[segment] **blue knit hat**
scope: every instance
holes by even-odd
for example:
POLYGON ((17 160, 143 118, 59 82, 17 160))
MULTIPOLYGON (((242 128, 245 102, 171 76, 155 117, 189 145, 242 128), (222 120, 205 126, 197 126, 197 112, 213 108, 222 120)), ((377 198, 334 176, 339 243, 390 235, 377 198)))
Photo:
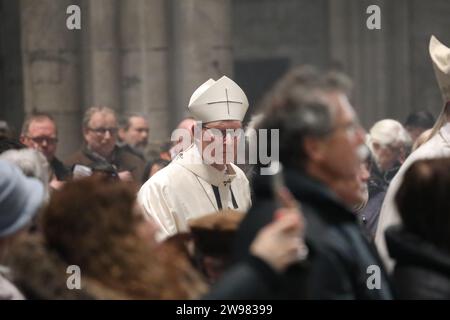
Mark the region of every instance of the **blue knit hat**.
POLYGON ((27 225, 37 213, 44 200, 44 187, 40 181, 34 178, 27 177, 14 165, 4 160, 0 160, 0 237, 11 235, 27 225))

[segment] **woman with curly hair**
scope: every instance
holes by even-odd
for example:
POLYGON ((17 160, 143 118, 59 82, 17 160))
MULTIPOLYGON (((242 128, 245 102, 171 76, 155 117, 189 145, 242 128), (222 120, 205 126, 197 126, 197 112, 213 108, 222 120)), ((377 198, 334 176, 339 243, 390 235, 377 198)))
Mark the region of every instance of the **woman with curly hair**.
POLYGON ((189 262, 172 247, 156 244, 154 238, 155 226, 144 217, 136 203, 135 190, 123 182, 112 182, 96 177, 69 182, 62 190, 55 192, 42 217, 43 245, 46 250, 36 250, 36 242, 22 243, 15 255, 14 262, 16 273, 16 282, 30 298, 82 298, 109 299, 113 298, 128 299, 195 299, 205 292, 206 287, 202 279, 192 268, 189 262), (69 290, 65 283, 70 274, 65 273, 68 265, 79 266, 81 273, 81 290, 69 290), (46 283, 51 276, 53 289, 46 283))

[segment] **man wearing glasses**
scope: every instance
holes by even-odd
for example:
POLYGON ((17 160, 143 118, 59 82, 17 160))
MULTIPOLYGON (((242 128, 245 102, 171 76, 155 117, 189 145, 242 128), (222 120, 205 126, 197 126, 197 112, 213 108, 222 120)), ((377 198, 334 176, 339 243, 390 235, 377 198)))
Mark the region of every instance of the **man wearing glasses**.
POLYGON ((134 154, 116 145, 118 128, 117 119, 115 112, 111 108, 101 106, 99 107, 91 107, 85 112, 82 123, 82 128, 84 140, 84 144, 81 149, 68 158, 67 165, 72 166, 77 164, 87 166, 93 169, 97 167, 105 167, 107 164, 113 166, 117 172, 119 179, 129 181, 140 181, 143 173, 144 161, 134 154))
POLYGON ((25 121, 22 127, 20 141, 28 147, 42 152, 47 159, 52 169, 57 181, 65 181, 69 174, 69 171, 59 159, 55 155, 57 148, 58 139, 57 136, 57 129, 56 124, 51 115, 44 113, 32 113, 25 121))
MULTIPOLYGON (((232 209, 243 212, 247 211, 251 204, 249 183, 244 173, 234 164, 237 139, 236 130, 241 129, 241 123, 248 108, 248 101, 244 92, 235 82, 225 76, 216 81, 209 79, 194 92, 189 103, 189 111, 198 121, 196 125, 193 144, 186 148, 166 167, 159 171, 143 185, 138 195, 138 201, 142 206, 144 210, 161 228, 156 238, 160 241, 179 232, 188 231, 188 221, 221 210, 232 209)), ((192 136, 190 130, 184 129, 183 139, 186 144, 191 143, 192 136)))

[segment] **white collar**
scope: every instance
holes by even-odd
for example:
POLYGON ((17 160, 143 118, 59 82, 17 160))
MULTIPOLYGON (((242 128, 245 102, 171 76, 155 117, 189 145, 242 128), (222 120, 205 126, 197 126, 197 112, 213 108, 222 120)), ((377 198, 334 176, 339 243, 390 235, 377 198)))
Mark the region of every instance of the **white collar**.
POLYGON ((178 155, 174 160, 174 162, 182 166, 196 175, 214 186, 218 186, 222 185, 226 186, 231 183, 236 176, 236 173, 234 169, 231 164, 227 164, 227 170, 220 171, 210 165, 204 163, 201 157, 200 152, 197 147, 193 144, 187 149, 183 152, 179 153, 178 155))

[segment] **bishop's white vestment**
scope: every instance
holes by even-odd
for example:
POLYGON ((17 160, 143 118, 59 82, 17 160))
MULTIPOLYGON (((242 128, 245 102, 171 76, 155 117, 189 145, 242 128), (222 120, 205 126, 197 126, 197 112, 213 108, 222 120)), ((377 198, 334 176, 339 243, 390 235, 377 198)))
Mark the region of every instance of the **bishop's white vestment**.
POLYGON ((223 209, 234 209, 245 213, 251 205, 250 190, 249 183, 243 171, 234 164, 228 164, 226 171, 222 172, 209 165, 201 162, 200 150, 193 144, 189 149, 181 153, 166 167, 159 171, 142 186, 138 194, 138 200, 144 211, 148 215, 159 225, 160 229, 157 235, 157 240, 161 241, 170 236, 180 232, 188 231, 188 221, 223 209))
POLYGON ((386 245, 384 234, 387 228, 392 225, 402 223, 395 204, 395 196, 403 180, 403 177, 407 169, 416 161, 423 159, 430 159, 450 157, 450 123, 446 123, 431 139, 420 147, 407 158, 396 175, 391 182, 385 197, 380 213, 378 225, 375 238, 375 242, 380 255, 389 271, 393 269, 393 261, 390 259, 386 245))

